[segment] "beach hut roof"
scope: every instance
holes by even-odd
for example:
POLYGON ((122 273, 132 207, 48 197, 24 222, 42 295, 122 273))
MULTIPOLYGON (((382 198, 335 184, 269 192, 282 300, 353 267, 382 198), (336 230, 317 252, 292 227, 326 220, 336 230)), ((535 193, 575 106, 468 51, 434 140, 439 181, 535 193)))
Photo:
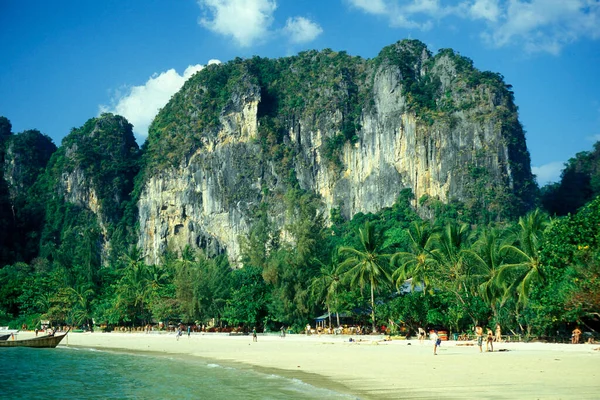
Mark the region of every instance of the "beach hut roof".
MULTIPOLYGON (((313 319, 316 321, 322 321, 328 319, 330 314, 328 313, 327 313, 313 319)), ((349 315, 340 313, 339 316, 341 318, 346 318, 350 317, 349 315)), ((333 313, 332 312, 331 316, 333 319, 336 315, 337 314, 333 313)))

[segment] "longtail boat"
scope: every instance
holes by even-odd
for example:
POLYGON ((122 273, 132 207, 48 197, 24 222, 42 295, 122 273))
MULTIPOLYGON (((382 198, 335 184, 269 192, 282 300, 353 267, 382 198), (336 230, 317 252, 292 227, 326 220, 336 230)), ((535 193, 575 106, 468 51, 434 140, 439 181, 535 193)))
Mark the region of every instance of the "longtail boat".
POLYGON ((0 340, 0 347, 21 347, 44 348, 55 348, 68 333, 68 330, 66 333, 59 335, 50 335, 20 340, 0 340))

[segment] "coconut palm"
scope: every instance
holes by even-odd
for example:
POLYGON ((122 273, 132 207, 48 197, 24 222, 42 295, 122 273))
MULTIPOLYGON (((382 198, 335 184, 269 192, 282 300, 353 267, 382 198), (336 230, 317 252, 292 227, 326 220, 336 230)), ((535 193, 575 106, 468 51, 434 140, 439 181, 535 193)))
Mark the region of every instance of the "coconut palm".
POLYGON ((81 325, 84 321, 90 327, 92 326, 91 321, 92 314, 91 307, 91 300, 94 294, 93 289, 87 284, 81 284, 71 288, 67 288, 73 302, 71 311, 73 323, 76 325, 81 325))
POLYGON ((471 232, 470 227, 466 224, 460 224, 456 222, 449 222, 434 236, 432 254, 435 259, 438 266, 437 273, 441 281, 446 283, 453 287, 464 287, 464 279, 469 266, 466 251, 470 248, 471 240, 471 232))
POLYGON ((311 282, 310 287, 311 294, 326 305, 329 318, 329 326, 332 327, 331 316, 331 306, 334 305, 337 317, 337 326, 340 326, 339 315, 336 305, 337 305, 337 299, 338 289, 341 281, 338 270, 338 262, 334 252, 329 263, 325 264, 317 260, 320 265, 320 274, 314 277, 311 282))
POLYGON ((340 265, 343 276, 348 278, 352 287, 359 286, 362 290, 367 283, 370 284, 372 328, 375 333, 375 309, 374 292, 379 285, 391 283, 392 279, 388 270, 389 266, 388 262, 391 255, 382 253, 381 238, 375 231, 373 226, 367 220, 363 229, 359 229, 359 235, 360 243, 359 248, 347 247, 342 247, 338 250, 340 255, 347 257, 340 265))
POLYGON ((153 265, 147 265, 144 261, 144 256, 138 248, 134 247, 126 254, 123 257, 125 264, 123 275, 120 280, 117 287, 117 308, 130 308, 133 313, 131 317, 136 318, 141 317, 145 323, 145 317, 148 313, 147 306, 161 285, 162 281, 164 277, 164 273, 159 266, 153 265))
POLYGON ((544 280, 544 275, 541 268, 540 255, 540 250, 543 238, 544 231, 549 222, 547 216, 537 209, 520 218, 518 224, 518 228, 514 235, 514 244, 502 246, 502 252, 512 261, 505 264, 500 268, 498 278, 499 280, 508 284, 508 289, 507 294, 514 293, 518 296, 518 303, 526 304, 530 289, 532 283, 544 280))
POLYGON ((408 279, 411 279, 411 289, 418 285, 422 285, 425 293, 432 284, 435 271, 436 262, 431 252, 432 248, 434 232, 429 222, 424 222, 414 221, 407 230, 410 240, 410 248, 408 252, 398 252, 393 255, 390 262, 392 267, 398 266, 392 276, 397 289, 408 279))
POLYGON ((435 260, 436 266, 435 276, 436 282, 440 287, 445 289, 454 294, 458 303, 476 324, 477 319, 468 305, 468 299, 472 292, 470 290, 470 279, 472 266, 469 255, 472 234, 469 225, 457 223, 453 221, 448 223, 435 235, 433 243, 434 248, 431 252, 435 260))
POLYGON ((472 266, 470 278, 474 285, 476 286, 481 297, 491 308, 495 317, 497 317, 497 302, 503 297, 507 287, 498 278, 500 269, 502 268, 504 258, 501 251, 504 243, 501 233, 496 228, 491 228, 483 231, 480 237, 474 245, 473 249, 468 251, 468 256, 472 261, 472 266))

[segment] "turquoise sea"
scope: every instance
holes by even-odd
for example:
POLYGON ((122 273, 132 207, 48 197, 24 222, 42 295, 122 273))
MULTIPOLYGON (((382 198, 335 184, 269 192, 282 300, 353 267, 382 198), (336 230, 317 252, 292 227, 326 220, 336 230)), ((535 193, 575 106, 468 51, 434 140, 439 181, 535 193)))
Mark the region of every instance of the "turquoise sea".
POLYGON ((179 358, 141 353, 134 354, 59 346, 55 349, 7 348, 0 349, 0 399, 30 399, 37 398, 60 399, 288 399, 350 399, 357 398, 329 390, 315 387, 298 380, 271 374, 260 373, 250 369, 230 367, 193 357, 179 358))

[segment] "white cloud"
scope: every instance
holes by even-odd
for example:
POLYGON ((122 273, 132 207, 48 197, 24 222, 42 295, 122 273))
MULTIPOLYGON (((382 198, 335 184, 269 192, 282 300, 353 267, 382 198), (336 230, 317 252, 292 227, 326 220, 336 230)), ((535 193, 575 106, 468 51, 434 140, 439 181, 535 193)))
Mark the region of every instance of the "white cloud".
MULTIPOLYGON (((163 72, 153 74, 144 85, 138 86, 127 86, 123 89, 115 92, 110 106, 104 105, 99 106, 100 113, 109 112, 124 116, 134 126, 133 130, 139 142, 143 142, 147 136, 148 132, 148 127, 158 112, 183 85, 191 76, 202 69, 203 65, 189 65, 181 76, 173 69, 163 72)), ((210 60, 208 64, 217 64, 221 61, 215 60, 210 60)))
POLYGON ((386 11, 386 5, 383 0, 348 0, 351 6, 372 14, 384 14, 386 11))
POLYGON ((559 181, 561 173, 564 168, 564 162, 553 162, 537 167, 532 167, 532 172, 536 175, 538 184, 541 186, 551 183, 559 181))
POLYGON ((463 6, 449 5, 442 5, 440 0, 414 0, 410 1, 386 0, 347 0, 352 7, 360 10, 369 14, 380 15, 388 19, 390 26, 394 27, 410 29, 429 30, 434 26, 434 20, 439 20, 448 15, 456 13, 458 8, 463 6))
POLYGON ((469 6, 469 14, 475 19, 482 19, 495 22, 498 18, 500 14, 499 0, 476 0, 471 4, 469 6))
POLYGON ((466 0, 462 1, 438 0, 414 0, 410 1, 390 0, 347 0, 350 6, 366 13, 381 16, 388 19, 390 26, 409 29, 429 29, 449 15, 470 20, 479 20, 486 23, 480 36, 494 47, 521 46, 529 53, 544 52, 558 55, 566 45, 583 38, 594 39, 600 38, 600 1, 596 0, 466 0))
POLYGON ((205 15, 199 19, 199 24, 212 31, 218 34, 231 37, 242 47, 248 47, 258 41, 264 40, 269 35, 269 28, 273 21, 273 14, 277 7, 275 0, 198 0, 198 3, 205 12, 205 15))
POLYGON ((306 43, 312 41, 322 33, 323 29, 316 23, 303 17, 294 17, 292 18, 288 18, 285 26, 283 32, 289 36, 289 40, 293 43, 306 43))
POLYGON ((583 37, 594 39, 600 38, 600 2, 593 0, 533 0, 529 2, 518 0, 509 0, 506 6, 499 24, 492 27, 488 36, 494 45, 499 47, 521 42, 528 52, 547 52, 553 54, 558 54, 564 46, 583 37))

